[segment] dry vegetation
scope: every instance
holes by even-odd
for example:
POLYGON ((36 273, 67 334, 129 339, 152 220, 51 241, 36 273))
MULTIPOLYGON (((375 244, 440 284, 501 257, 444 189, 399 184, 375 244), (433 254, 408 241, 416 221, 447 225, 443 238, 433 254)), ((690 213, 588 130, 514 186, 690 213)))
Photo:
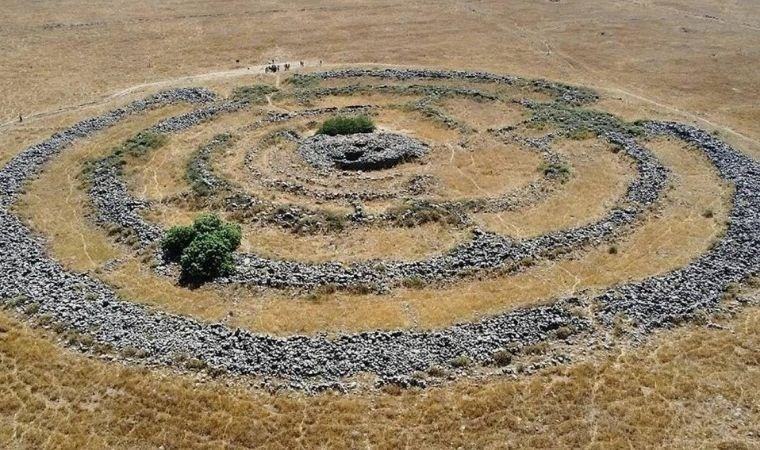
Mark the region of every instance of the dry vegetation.
POLYGON ((309 396, 260 393, 232 383, 211 382, 199 383, 193 378, 165 372, 96 361, 65 351, 50 341, 51 336, 28 328, 5 316, 0 316, 0 446, 35 448, 146 448, 234 448, 267 446, 276 448, 357 447, 397 448, 401 447, 620 448, 758 448, 760 432, 760 351, 760 311, 755 308, 726 323, 726 330, 691 326, 661 333, 642 348, 618 350, 581 362, 513 380, 476 382, 468 381, 422 391, 309 396))
MULTIPOLYGON (((604 94, 597 107, 627 119, 658 118, 695 122, 760 159, 760 122, 758 81, 760 9, 755 2, 659 1, 376 2, 360 8, 350 1, 249 2, 153 1, 113 2, 75 0, 31 2, 13 0, 2 6, 0 67, 0 166, 17 152, 72 123, 161 88, 176 85, 206 85, 225 94, 231 85, 256 82, 256 66, 273 57, 333 65, 386 64, 487 70, 566 81, 595 87, 604 94)), ((227 380, 199 381, 193 376, 99 361, 63 349, 48 332, 33 329, 0 312, 0 448, 178 448, 421 447, 760 448, 760 310, 751 307, 737 318, 720 320, 723 330, 691 325, 660 333, 640 348, 597 352, 576 363, 512 380, 465 381, 424 391, 362 392, 346 395, 267 394, 227 380)), ((507 277, 466 282, 443 288, 403 289, 386 296, 337 294, 306 298, 280 292, 208 287, 190 291, 154 274, 129 248, 119 245, 86 220, 86 197, 76 177, 84 160, 100 154, 158 119, 184 110, 174 106, 135 118, 69 149, 30 185, 17 210, 48 240, 51 253, 73 270, 88 271, 115 286, 123 297, 175 312, 276 334, 352 331, 379 328, 438 327, 589 288, 594 289, 680 267, 704 251, 724 229, 731 187, 722 184, 705 158, 676 142, 658 139, 648 145, 673 172, 674 182, 658 213, 617 244, 615 254, 599 247, 573 259, 541 264, 507 277), (103 264, 119 256, 125 259, 113 271, 101 271, 103 264)), ((550 200, 525 210, 478 217, 484 226, 522 237, 578 225, 597 217, 622 193, 633 171, 595 141, 572 141, 562 149, 573 164, 573 177, 550 200)), ((363 246, 327 237, 294 237, 272 230, 247 239, 246 248, 299 258, 352 260, 380 254, 403 258, 435 253, 463 236, 434 229, 352 232, 363 246)), ((242 118, 231 116, 211 126, 174 136, 168 146, 142 160, 131 160, 126 178, 133 189, 149 198, 163 198, 185 189, 184 170, 187 159, 201 141, 242 118)), ((502 180, 494 168, 472 164, 467 152, 450 152, 446 193, 466 194, 513 189, 536 177, 535 164, 516 149, 497 149, 514 178, 502 180)), ((506 108, 498 114, 474 108, 470 100, 447 100, 441 104, 455 116, 485 128, 520 120, 520 110, 506 108)), ((458 133, 438 127, 421 127, 419 116, 398 113, 377 118, 382 129, 411 130, 441 141, 457 141, 458 133)), ((364 95, 316 100, 312 106, 408 102, 413 97, 364 95)), ((180 209, 160 208, 155 218, 170 223, 192 219, 180 209)), ((236 168, 237 151, 219 159, 228 168, 236 168)), ((270 107, 280 110, 298 107, 287 102, 270 107)))
POLYGON ((61 158, 54 159, 45 172, 43 182, 31 182, 29 191, 15 207, 22 217, 28 218, 32 227, 48 238, 48 242, 52 252, 60 257, 62 263, 75 270, 81 271, 94 270, 121 253, 110 241, 101 228, 92 224, 86 216, 88 199, 85 187, 80 176, 85 161, 98 157, 120 143, 159 120, 185 111, 188 107, 167 107, 139 116, 127 119, 121 124, 108 132, 93 139, 74 144, 61 158), (39 211, 33 215, 32 211, 39 211))
POLYGON ((559 141, 554 150, 568 159, 571 165, 572 175, 559 192, 529 209, 499 213, 483 213, 476 216, 479 223, 489 230, 500 232, 519 238, 526 238, 553 231, 575 227, 598 220, 620 199, 625 195, 625 191, 636 171, 627 165, 619 156, 610 152, 610 146, 595 139, 578 141, 559 141))
MULTIPOLYGON (((253 121, 256 117, 249 110, 225 115, 217 120, 211 121, 203 127, 199 127, 171 136, 168 143, 161 147, 160 151, 150 152, 146 155, 139 157, 126 157, 125 178, 133 191, 142 197, 149 199, 162 199, 171 197, 187 189, 185 174, 189 156, 198 149, 199 145, 209 142, 215 135, 226 132, 253 121)), ((109 149, 104 147, 104 156, 109 149)))

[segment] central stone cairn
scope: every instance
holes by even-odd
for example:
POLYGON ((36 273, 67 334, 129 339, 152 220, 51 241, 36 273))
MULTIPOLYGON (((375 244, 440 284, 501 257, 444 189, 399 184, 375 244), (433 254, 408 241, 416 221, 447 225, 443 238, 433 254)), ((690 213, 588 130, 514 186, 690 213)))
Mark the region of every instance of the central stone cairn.
POLYGON ((428 145, 410 137, 393 133, 382 132, 380 133, 359 133, 348 135, 340 135, 332 136, 324 134, 318 134, 303 140, 298 149, 299 153, 307 163, 320 170, 331 170, 336 169, 358 171, 367 171, 387 169, 397 165, 423 156, 428 150, 428 145))

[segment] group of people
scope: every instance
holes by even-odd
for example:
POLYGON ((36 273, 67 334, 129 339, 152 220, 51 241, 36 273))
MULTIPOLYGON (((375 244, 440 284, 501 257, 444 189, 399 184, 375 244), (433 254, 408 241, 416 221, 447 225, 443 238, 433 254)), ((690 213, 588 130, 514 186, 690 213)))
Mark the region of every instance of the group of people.
MULTIPOLYGON (((280 65, 275 63, 275 59, 271 59, 265 67, 265 73, 277 73, 280 69, 280 65)), ((281 68, 285 71, 289 71, 291 67, 290 63, 284 63, 281 68)), ((299 62, 301 68, 305 66, 304 60, 299 62)), ((321 59, 319 62, 319 66, 323 65, 321 59)))

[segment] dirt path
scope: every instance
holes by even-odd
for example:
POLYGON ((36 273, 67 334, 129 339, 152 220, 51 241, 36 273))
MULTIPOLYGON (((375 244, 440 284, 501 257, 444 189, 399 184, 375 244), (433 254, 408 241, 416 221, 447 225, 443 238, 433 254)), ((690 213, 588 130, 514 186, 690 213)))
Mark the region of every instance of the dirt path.
MULTIPOLYGON (((264 73, 264 68, 271 64, 263 64, 222 71, 210 72, 151 82, 137 84, 103 97, 97 100, 55 109, 39 111, 28 114, 24 117, 24 123, 56 115, 62 113, 90 107, 95 107, 146 89, 161 88, 166 88, 181 84, 189 84, 206 81, 216 80, 254 74, 264 73)), ((293 68, 292 72, 297 72, 300 67, 298 61, 285 61, 277 64, 290 64, 293 68)), ((0 124, 0 129, 6 128, 18 123, 16 118, 0 124)), ((278 72, 275 76, 275 85, 279 88, 280 76, 278 72)), ((305 67, 317 67, 316 63, 305 63, 305 67)))
MULTIPOLYGON (((232 78, 250 74, 263 73, 264 69, 268 64, 262 64, 242 68, 191 75, 134 85, 109 95, 104 96, 97 100, 50 110, 34 112, 25 117, 24 122, 34 121, 74 110, 93 108, 143 90, 157 88, 166 88, 182 84, 190 84, 198 82, 232 78)), ((658 100, 620 88, 613 87, 596 73, 593 68, 579 64, 566 55, 552 47, 550 42, 538 39, 566 64, 577 72, 584 72, 591 75, 605 85, 586 83, 586 86, 599 91, 613 93, 634 99, 669 111, 689 120, 708 127, 722 131, 747 142, 760 149, 760 140, 756 139, 730 127, 694 114, 658 100)), ((408 68, 419 67, 413 65, 366 63, 351 63, 350 66, 371 67, 391 67, 408 68)), ((311 68, 320 67, 326 69, 341 67, 347 65, 342 63, 320 64, 311 62, 304 66, 311 68)), ((19 122, 14 119, 0 124, 0 130, 11 127, 19 122)), ((294 67, 293 72, 298 72, 300 68, 298 62, 288 62, 294 67)), ((280 84, 280 73, 274 75, 276 85, 280 84)), ((517 27, 524 32, 524 37, 533 33, 517 27)))

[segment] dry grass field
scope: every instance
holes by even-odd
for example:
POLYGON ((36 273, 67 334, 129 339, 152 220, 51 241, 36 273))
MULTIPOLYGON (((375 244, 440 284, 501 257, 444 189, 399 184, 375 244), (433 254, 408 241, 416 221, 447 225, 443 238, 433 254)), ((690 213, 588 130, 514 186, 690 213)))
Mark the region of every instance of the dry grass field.
MULTIPOLYGON (((21 150, 72 124, 166 87, 204 86, 227 95, 233 86, 263 82, 280 86, 284 76, 263 75, 261 65, 272 59, 306 62, 306 69, 380 66, 483 70, 590 86, 602 96, 592 107, 628 119, 666 119, 697 124, 760 160, 760 4, 751 1, 575 0, 364 2, 341 0, 260 1, 140 0, 133 1, 71 0, 31 2, 8 0, 0 13, 0 167, 21 150)), ((251 386, 250 381, 130 365, 78 353, 65 347, 59 337, 0 310, 0 448, 696 448, 760 449, 760 310, 754 306, 710 319, 713 326, 690 324, 659 331, 637 345, 610 334, 606 348, 578 350, 571 363, 525 375, 459 379, 426 389, 362 389, 346 394, 269 393, 251 386)), ((679 141, 656 137, 646 145, 672 173, 663 197, 644 219, 615 242, 539 263, 507 275, 472 278, 450 284, 400 288, 384 294, 339 291, 313 294, 284 290, 208 285, 190 290, 151 270, 143 254, 117 241, 87 218, 93 213, 81 175, 84 162, 107 155, 112 148, 161 119, 187 111, 189 106, 169 106, 130 118, 67 149, 29 183, 14 210, 45 240, 50 253, 68 269, 87 273, 111 285, 125 299, 170 312, 280 336, 405 328, 435 329, 588 290, 592 294, 612 285, 680 268, 707 250, 725 230, 733 187, 723 182, 706 157, 679 141)), ((624 194, 636 171, 599 139, 561 139, 553 149, 570 163, 571 177, 543 201, 511 211, 475 214, 478 227, 522 239, 586 224, 602 217, 624 194)), ((410 111, 383 109, 376 118, 380 128, 406 132, 427 141, 447 143, 426 157, 440 198, 457 199, 514 191, 538 179, 539 156, 483 135, 469 140, 410 111)), ((244 225, 243 250, 274 258, 347 263, 371 258, 416 259, 437 254, 468 238, 469 230, 432 223, 413 228, 373 227, 347 229, 344 234, 298 234, 253 223, 244 225)), ((190 223, 198 211, 167 200, 190 189, 184 173, 193 153, 216 134, 246 126, 268 111, 289 111, 302 107, 288 99, 220 117, 204 126, 172 135, 161 150, 126 160, 124 178, 131 192, 156 202, 144 216, 164 226, 190 223)), ((439 103, 451 116, 482 130, 517 123, 526 116, 522 108, 504 103, 485 109, 473 100, 456 97, 439 103)), ((264 192, 245 169, 243 155, 264 133, 247 131, 230 149, 215 157, 213 169, 255 195, 264 192)), ((308 107, 404 104, 416 96, 365 94, 314 99, 308 107)), ((261 154, 267 168, 288 170, 293 162, 280 156, 286 149, 272 148, 261 154)), ((313 207, 301 197, 277 191, 271 198, 313 207)), ((351 210, 344 202, 325 202, 323 207, 337 212, 351 210)), ((368 202, 374 212, 393 204, 394 200, 368 202)), ((758 302, 758 289, 745 287, 741 294, 758 302)), ((314 124, 296 120, 298 130, 313 133, 314 124)), ((342 80, 329 80, 323 86, 343 86, 342 80)))
POLYGON ((750 449, 759 445, 760 401, 759 309, 753 307, 718 329, 695 326, 660 333, 641 348, 601 353, 594 358, 527 377, 490 382, 460 382, 446 387, 401 392, 310 396, 262 393, 234 383, 211 382, 157 370, 134 368, 89 359, 61 349, 46 336, 4 316, 0 321, 0 444, 5 448, 190 448, 242 448, 253 447, 292 448, 336 447, 493 448, 705 448, 750 449))

